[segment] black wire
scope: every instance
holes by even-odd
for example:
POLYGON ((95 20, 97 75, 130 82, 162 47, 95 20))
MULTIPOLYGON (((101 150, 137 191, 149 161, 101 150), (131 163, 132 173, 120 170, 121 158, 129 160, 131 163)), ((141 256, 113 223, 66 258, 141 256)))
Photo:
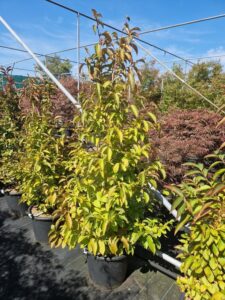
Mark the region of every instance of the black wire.
MULTIPOLYGON (((12 47, 1 45, 0 44, 0 48, 8 49, 11 50, 20 52, 27 53, 27 51, 25 50, 12 47)), ((35 52, 33 53, 39 56, 53 58, 55 57, 53 56, 42 54, 35 52)), ((69 59, 58 58, 62 61, 68 61, 68 60, 73 63, 78 63, 69 59)))
MULTIPOLYGON (((155 48, 165 53, 167 53, 173 56, 191 64, 192 65, 194 65, 194 63, 179 56, 173 53, 158 46, 150 43, 137 37, 135 37, 133 38, 147 45, 155 48)), ((97 20, 96 19, 78 11, 74 9, 70 8, 66 6, 51 0, 45 0, 48 2, 60 7, 64 9, 72 12, 76 14, 84 17, 95 22, 97 22, 97 20)), ((101 21, 101 24, 120 33, 127 35, 129 34, 113 26, 101 21)))

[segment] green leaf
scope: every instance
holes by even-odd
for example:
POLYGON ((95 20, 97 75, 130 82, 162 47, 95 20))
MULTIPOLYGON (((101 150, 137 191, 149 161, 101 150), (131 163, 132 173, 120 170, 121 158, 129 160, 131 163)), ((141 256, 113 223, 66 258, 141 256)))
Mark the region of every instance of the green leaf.
POLYGON ((124 142, 123 141, 123 136, 122 131, 118 128, 116 127, 115 129, 117 133, 120 143, 124 142))
POLYGON ((212 300, 225 300, 225 295, 224 294, 220 292, 216 292, 215 295, 214 293, 211 299, 212 300))
POLYGON ((173 201, 171 209, 171 211, 177 208, 183 201, 183 197, 178 197, 174 200, 176 201, 173 201))
POLYGON ((98 245, 96 241, 92 238, 89 242, 88 245, 88 251, 92 253, 93 255, 97 255, 98 245))
POLYGON ((99 165, 101 170, 104 171, 104 160, 103 159, 99 159, 99 165))
POLYGON ((103 85, 104 88, 106 88, 110 86, 112 84, 111 81, 105 81, 103 85))
POLYGON ((219 183, 221 184, 217 184, 216 186, 212 188, 208 194, 209 195, 214 196, 218 194, 224 190, 225 190, 225 184, 223 183, 219 183))
POLYGON ((128 253, 129 249, 129 243, 127 239, 123 236, 121 239, 122 242, 124 247, 128 253))
POLYGON ((115 174, 118 173, 120 165, 121 164, 117 163, 113 166, 113 171, 115 174))
POLYGON ((72 227, 72 221, 71 217, 69 213, 68 212, 65 216, 67 226, 71 229, 72 227))
POLYGON ((211 257, 213 258, 210 258, 209 263, 210 268, 213 270, 215 270, 218 266, 216 262, 215 258, 211 257))
POLYGON ((106 254, 105 253, 105 245, 104 241, 100 240, 98 241, 99 249, 99 253, 102 255, 106 254))
POLYGON ((177 187, 173 185, 167 185, 166 188, 168 188, 168 189, 176 194, 177 194, 181 197, 184 198, 184 194, 182 193, 181 189, 180 189, 177 187))
POLYGON ((151 236, 148 236, 147 239, 148 246, 152 253, 155 254, 156 250, 156 249, 155 245, 151 236))
POLYGON ((143 120, 143 123, 145 132, 148 132, 149 130, 149 123, 145 120, 143 120))
POLYGON ((140 182, 141 186, 144 186, 145 182, 145 173, 143 172, 142 171, 139 175, 140 182))
POLYGON ((184 227, 184 224, 185 226, 190 219, 190 216, 188 215, 176 226, 175 233, 176 235, 177 233, 180 229, 184 227))
POLYGON ((216 172, 215 173, 213 176, 213 180, 216 181, 221 175, 225 174, 225 168, 221 168, 216 172))
POLYGON ((148 203, 150 199, 149 194, 145 192, 144 191, 143 195, 146 203, 148 203))
POLYGON ((108 161, 111 161, 112 155, 112 149, 110 148, 108 148, 107 153, 108 161))
POLYGON ((177 210, 177 218, 181 217, 185 212, 186 210, 186 203, 183 203, 177 210))
POLYGON ((117 241, 117 238, 113 238, 115 239, 109 241, 109 248, 112 254, 116 255, 118 250, 117 243, 118 239, 117 241))
MULTIPOLYGON (((219 255, 219 251, 216 245, 214 243, 212 246, 212 250, 214 254, 214 255, 218 257, 219 255)), ((210 238, 212 238, 212 243, 213 241, 213 239, 210 235, 210 238)), ((208 247, 209 245, 208 244, 210 243, 207 242, 208 247)))
POLYGON ((101 99, 101 87, 99 83, 97 83, 97 87, 98 95, 101 99))
POLYGON ((102 57, 102 50, 100 44, 96 44, 95 49, 96 53, 99 59, 100 58, 102 57))
POLYGON ((194 260, 193 256, 189 256, 184 262, 182 266, 182 269, 184 273, 186 273, 190 267, 194 260))
POLYGON ((214 276, 210 268, 207 266, 208 267, 204 268, 204 272, 206 275, 209 282, 212 283, 214 280, 214 276))
POLYGON ((135 81, 134 76, 132 71, 131 70, 128 74, 128 78, 132 91, 134 89, 135 85, 135 81))
POLYGON ((219 251, 222 252, 225 250, 225 241, 224 241, 221 239, 220 239, 217 246, 218 246, 219 251))
POLYGON ((155 115, 153 113, 149 112, 147 113, 151 120, 156 124, 157 123, 157 119, 155 115))
POLYGON ((136 118, 137 116, 138 118, 139 113, 137 107, 135 105, 131 105, 131 107, 132 111, 136 118))
POLYGON ((101 206, 101 202, 99 200, 95 200, 94 202, 93 200, 93 205, 98 208, 102 207, 101 206))

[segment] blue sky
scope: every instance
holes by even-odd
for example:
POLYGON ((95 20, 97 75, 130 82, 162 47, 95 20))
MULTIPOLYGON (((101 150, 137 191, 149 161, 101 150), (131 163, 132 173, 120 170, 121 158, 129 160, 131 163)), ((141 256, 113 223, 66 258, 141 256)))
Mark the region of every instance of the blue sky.
MULTIPOLYGON (((126 16, 130 16, 132 25, 141 27, 143 31, 149 29, 167 25, 220 14, 225 13, 225 0, 160 0, 154 1, 148 0, 121 0, 107 1, 99 0, 95 1, 87 0, 61 0, 61 3, 74 8, 82 12, 90 15, 92 7, 104 15, 104 21, 118 27, 121 27, 126 16)), ((54 6, 43 0, 0 0, 0 14, 24 40, 34 51, 41 53, 48 53, 76 46, 76 16, 66 11, 54 6)), ((225 27, 225 18, 216 20, 146 35, 141 38, 177 54, 184 57, 196 57, 216 55, 225 55, 225 41, 224 37, 225 27)), ((92 22, 81 17, 81 44, 91 43, 96 41, 96 37, 92 31, 92 22)), ((9 64, 27 57, 30 55, 12 51, 0 49, 0 65, 9 64)), ((16 41, 12 39, 10 35, 4 27, 0 24, 0 45, 15 47, 21 48, 16 41)), ((16 67, 23 68, 33 69, 34 62, 30 61, 16 64, 16 67)), ((166 61, 172 61, 172 57, 153 50, 154 54, 166 61)), ((76 51, 63 53, 62 57, 76 60, 76 51)), ((16 70, 15 69, 14 74, 24 74, 29 72, 16 70)), ((84 57, 85 54, 83 50, 80 56, 84 57)), ((225 56, 221 60, 225 65, 225 56)))

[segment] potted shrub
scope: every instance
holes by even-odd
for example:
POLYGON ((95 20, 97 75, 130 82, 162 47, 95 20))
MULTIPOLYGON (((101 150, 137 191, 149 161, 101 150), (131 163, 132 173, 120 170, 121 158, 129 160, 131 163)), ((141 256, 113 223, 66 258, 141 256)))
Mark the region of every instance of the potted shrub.
POLYGON ((51 101, 50 97, 54 94, 54 86, 47 82, 37 83, 33 82, 29 87, 29 94, 30 100, 34 105, 29 115, 27 115, 24 124, 24 135, 23 142, 24 152, 20 160, 20 167, 23 173, 22 186, 22 202, 29 206, 29 216, 32 220, 33 227, 36 240, 40 242, 48 242, 48 233, 52 224, 52 213, 55 208, 57 200, 57 192, 60 180, 62 179, 64 170, 63 164, 65 144, 64 145, 65 137, 64 133, 55 138, 55 129, 56 125, 55 120, 52 116, 51 111, 51 101))
POLYGON ((182 251, 179 255, 183 263, 181 269, 183 276, 179 277, 177 282, 183 292, 185 292, 185 299, 205 300, 210 299, 225 299, 225 275, 224 271, 225 267, 225 204, 225 154, 222 148, 213 155, 208 155, 204 164, 187 163, 189 170, 184 181, 179 186, 169 186, 169 189, 175 197, 172 208, 177 208, 181 218, 177 226, 176 231, 180 230, 183 226, 188 224, 189 232, 183 235, 181 240, 181 244, 178 248, 182 251))
POLYGON ((21 175, 18 163, 19 161, 19 155, 22 150, 22 146, 20 142, 22 134, 22 126, 23 120, 21 111, 20 106, 20 96, 18 90, 15 88, 13 80, 9 74, 11 69, 10 67, 6 69, 1 68, 1 71, 6 79, 6 84, 0 94, 0 157, 1 161, 0 170, 0 181, 4 186, 4 191, 6 200, 10 210, 14 215, 19 216, 25 216, 27 208, 26 205, 20 203, 21 193, 20 187, 21 181, 21 175))
POLYGON ((169 230, 171 221, 163 224, 162 220, 154 216, 154 210, 157 205, 157 201, 148 189, 148 182, 156 187, 160 174, 164 175, 164 170, 160 162, 156 160, 149 136, 149 129, 158 126, 155 116, 149 112, 145 120, 139 116, 138 108, 141 104, 141 97, 137 94, 136 78, 138 74, 137 63, 133 60, 132 53, 138 49, 132 42, 133 36, 136 35, 136 29, 130 29, 127 22, 124 29, 130 36, 119 38, 115 32, 111 36, 109 32, 100 33, 101 22, 99 19, 100 15, 95 12, 98 25, 95 29, 99 34, 100 42, 95 47, 95 53, 86 59, 86 65, 93 83, 93 92, 90 98, 81 98, 83 113, 75 119, 75 124, 79 125, 79 140, 73 143, 67 166, 71 174, 64 187, 67 195, 54 213, 59 217, 50 234, 51 246, 68 246, 73 249, 78 243, 86 251, 90 278, 97 284, 105 288, 113 288, 121 284, 126 277, 127 263, 127 255, 133 254, 137 242, 154 253, 160 246, 159 238, 169 230))

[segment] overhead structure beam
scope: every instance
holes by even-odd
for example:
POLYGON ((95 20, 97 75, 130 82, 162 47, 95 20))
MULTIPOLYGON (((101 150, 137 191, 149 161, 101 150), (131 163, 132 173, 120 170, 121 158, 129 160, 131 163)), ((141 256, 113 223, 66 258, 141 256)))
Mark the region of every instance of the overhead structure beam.
POLYGON ((225 14, 221 14, 219 15, 213 16, 205 18, 203 18, 195 20, 185 22, 171 25, 166 26, 158 28, 148 30, 144 31, 143 31, 138 35, 143 35, 145 34, 152 33, 169 29, 171 29, 184 26, 190 25, 202 22, 218 19, 223 18, 225 17, 225 14))
MULTIPOLYGON (((64 53, 65 52, 72 51, 77 49, 77 47, 72 47, 74 48, 71 48, 60 50, 56 52, 46 53, 48 54, 43 54, 43 56, 50 56, 56 54, 64 53)), ((94 43, 83 45, 80 46, 79 49, 84 48, 90 47, 95 45, 99 42, 95 42, 97 43, 94 43)), ((26 61, 32 60, 32 58, 28 58, 24 59, 14 62, 14 64, 16 64, 26 61)), ((78 62, 72 61, 70 61, 76 63, 78 62)), ((11 65, 12 63, 11 64, 7 64, 7 65, 11 65)))
MULTIPOLYGON (((11 50, 20 52, 27 53, 27 51, 22 49, 17 49, 19 48, 12 47, 1 45, 0 44, 0 48, 11 50)), ((50 54, 42 54, 35 52, 34 53, 34 54, 42 57, 54 58, 54 56, 50 56, 50 54)), ((67 61, 70 59, 58 58, 62 61, 67 61)), ((70 62, 77 63, 76 61, 69 60, 72 61, 70 62)), ((56 54, 55 52, 54 54, 56 54)), ((15 61, 14 63, 16 63, 15 61)))
POLYGON ((77 14, 77 91, 78 89, 77 95, 79 101, 80 98, 80 16, 81 15, 77 14))
MULTIPOLYGON (((187 60, 180 56, 169 51, 158 46, 141 39, 137 37, 134 37, 134 39, 142 43, 152 47, 158 50, 180 59, 192 65, 195 64, 192 62, 187 60)), ((94 18, 86 14, 80 12, 76 10, 66 6, 54 1, 50 0, 45 0, 48 2, 64 9, 73 13, 78 14, 81 16, 86 18, 95 22, 97 22, 98 21, 94 18)), ((113 26, 104 22, 101 22, 101 24, 124 35, 128 35, 128 33, 113 26)))

